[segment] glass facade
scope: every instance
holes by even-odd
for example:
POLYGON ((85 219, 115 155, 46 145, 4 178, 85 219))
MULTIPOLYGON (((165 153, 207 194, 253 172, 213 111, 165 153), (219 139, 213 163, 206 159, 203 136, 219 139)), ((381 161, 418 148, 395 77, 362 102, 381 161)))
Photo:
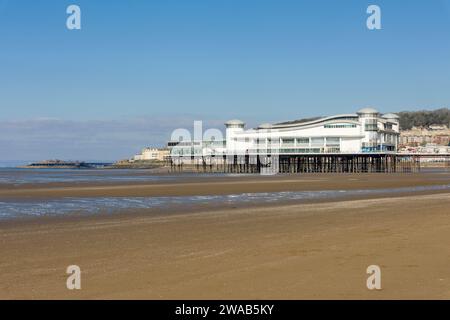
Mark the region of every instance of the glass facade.
POLYGON ((325 127, 323 128, 356 128, 356 124, 327 124, 323 126, 325 127))
POLYGON ((315 137, 311 138, 311 145, 314 146, 323 146, 324 144, 324 138, 320 137, 315 137))
POLYGON ((365 131, 377 131, 378 129, 378 123, 377 119, 367 119, 365 122, 365 131))

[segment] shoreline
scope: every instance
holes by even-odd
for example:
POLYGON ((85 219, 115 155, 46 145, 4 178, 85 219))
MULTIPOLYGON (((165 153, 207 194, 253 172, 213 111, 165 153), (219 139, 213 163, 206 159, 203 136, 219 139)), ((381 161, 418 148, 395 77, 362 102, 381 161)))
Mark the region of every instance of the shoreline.
POLYGON ((387 191, 374 194, 350 194, 337 197, 302 199, 298 200, 288 199, 271 202, 241 202, 229 203, 223 202, 207 203, 184 205, 176 205, 168 207, 138 208, 130 208, 107 212, 104 209, 94 213, 81 213, 76 211, 65 214, 50 214, 31 216, 19 216, 4 218, 0 219, 0 229, 30 224, 54 223, 69 221, 80 221, 87 220, 96 221, 96 219, 105 220, 117 218, 136 217, 159 217, 179 215, 187 215, 195 213, 205 213, 219 211, 225 209, 229 210, 246 209, 271 208, 283 207, 295 205, 305 205, 330 203, 347 201, 383 199, 392 197, 401 198, 416 196, 447 194, 449 190, 438 190, 408 191, 391 193, 387 191))

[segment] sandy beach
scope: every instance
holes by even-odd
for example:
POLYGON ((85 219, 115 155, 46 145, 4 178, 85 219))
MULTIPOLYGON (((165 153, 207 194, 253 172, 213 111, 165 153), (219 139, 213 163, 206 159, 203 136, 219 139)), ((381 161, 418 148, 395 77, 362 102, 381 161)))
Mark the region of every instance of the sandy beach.
POLYGON ((133 182, 77 183, 51 183, 14 185, 8 184, 0 184, 0 198, 47 198, 70 197, 90 197, 113 196, 119 197, 140 196, 179 196, 233 194, 255 192, 311 191, 328 190, 349 190, 372 189, 392 188, 439 185, 446 184, 450 181, 450 171, 443 171, 438 173, 422 173, 408 174, 398 173, 384 174, 380 173, 368 174, 311 174, 266 176, 256 175, 213 176, 206 178, 200 176, 191 176, 183 179, 179 178, 172 181, 133 182))
MULTIPOLYGON (((206 207, 198 210, 194 207, 181 212, 128 211, 113 215, 54 217, 0 222, 0 298, 9 299, 277 299, 450 299, 450 196, 448 192, 424 192, 392 195, 388 193, 364 199, 358 197, 306 203, 274 203, 269 206, 206 207), (374 263, 382 269, 382 291, 371 291, 366 288, 366 268, 374 263), (66 267, 75 264, 82 269, 82 289, 69 291, 66 287, 66 267)), ((222 178, 174 183, 57 186, 39 185, 1 189, 0 198, 13 198, 118 195, 178 195, 272 191, 375 188, 448 184, 449 173, 438 174, 384 175, 306 175, 302 176, 222 178)))

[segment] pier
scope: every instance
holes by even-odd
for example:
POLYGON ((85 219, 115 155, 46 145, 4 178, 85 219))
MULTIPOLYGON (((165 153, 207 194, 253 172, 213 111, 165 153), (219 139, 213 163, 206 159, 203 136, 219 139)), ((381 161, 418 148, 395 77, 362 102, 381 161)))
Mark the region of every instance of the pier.
POLYGON ((271 173, 297 174, 302 173, 403 173, 420 172, 424 159, 439 159, 443 167, 450 168, 450 154, 412 154, 390 153, 363 153, 361 154, 290 154, 268 155, 249 155, 197 156, 186 159, 186 157, 169 157, 167 160, 172 172, 227 173, 243 174, 260 173, 267 171, 271 173))

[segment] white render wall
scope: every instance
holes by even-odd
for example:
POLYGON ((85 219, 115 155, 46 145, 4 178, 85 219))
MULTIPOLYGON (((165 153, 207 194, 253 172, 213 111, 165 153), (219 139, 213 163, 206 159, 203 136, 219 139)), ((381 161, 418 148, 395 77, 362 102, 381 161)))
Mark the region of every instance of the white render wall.
POLYGON ((386 119, 382 117, 377 113, 373 114, 359 114, 341 115, 325 118, 305 123, 272 125, 265 125, 255 129, 245 130, 243 125, 226 129, 226 140, 227 152, 233 154, 243 154, 258 149, 258 145, 257 141, 259 140, 259 148, 264 148, 271 141, 271 145, 272 149, 279 149, 280 153, 284 153, 283 149, 288 153, 298 151, 305 151, 297 149, 314 149, 314 154, 319 148, 321 153, 355 153, 364 152, 363 146, 375 146, 379 148, 384 145, 389 145, 391 149, 397 146, 399 128, 397 119, 386 119), (371 131, 367 129, 366 124, 375 123, 375 127, 371 127, 376 131, 371 131), (308 138, 310 143, 305 143, 302 138, 308 138), (327 139, 332 142, 327 146, 327 139))

